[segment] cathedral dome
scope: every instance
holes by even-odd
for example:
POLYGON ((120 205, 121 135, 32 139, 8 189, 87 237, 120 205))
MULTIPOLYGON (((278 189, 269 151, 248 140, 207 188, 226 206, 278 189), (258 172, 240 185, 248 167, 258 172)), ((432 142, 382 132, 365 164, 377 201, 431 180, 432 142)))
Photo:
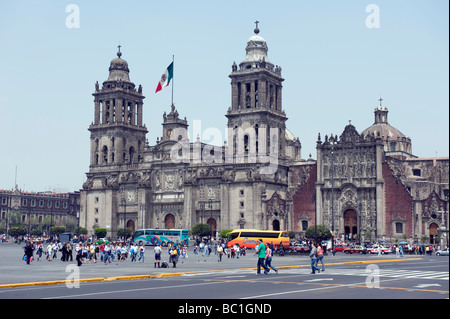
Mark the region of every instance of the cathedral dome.
POLYGON ((399 138, 406 138, 406 136, 397 129, 389 124, 387 123, 376 123, 366 129, 362 132, 363 136, 372 135, 377 137, 378 136, 382 137, 385 139, 396 140, 399 138))
POLYGON ((269 62, 268 55, 267 56, 268 49, 266 41, 260 36, 258 35, 253 35, 248 39, 247 43, 246 52, 246 56, 244 62, 251 62, 258 61, 256 62, 262 61, 269 62))
POLYGON ((260 36, 256 34, 254 35, 253 35, 248 39, 247 43, 251 41, 256 42, 262 43, 260 44, 266 43, 265 39, 260 36))
POLYGON ((264 38, 259 35, 260 29, 259 31, 258 25, 258 21, 254 23, 256 23, 256 27, 254 30, 255 34, 250 37, 247 42, 246 53, 246 57, 244 62, 258 62, 262 61, 269 62, 267 54, 268 50, 267 44, 264 38))
POLYGON ((295 141, 296 139, 294 135, 290 130, 286 128, 285 131, 285 139, 291 141, 295 141))
POLYGON ((406 138, 406 136, 396 128, 391 125, 387 122, 387 116, 388 110, 386 107, 378 106, 375 110, 375 123, 366 129, 362 132, 363 136, 371 135, 383 137, 385 139, 396 140, 400 138, 406 138))
POLYGON ((122 53, 120 51, 120 47, 119 45, 119 50, 117 53, 117 58, 115 58, 111 61, 109 69, 109 76, 107 81, 123 81, 130 82, 129 75, 129 70, 127 61, 121 58, 122 53))
POLYGON ((383 142, 385 151, 387 155, 405 158, 412 157, 412 146, 411 139, 405 135, 396 128, 389 124, 387 118, 388 113, 388 109, 382 106, 381 103, 382 99, 380 98, 380 105, 374 109, 375 120, 374 124, 367 128, 362 132, 362 136, 365 137, 372 136, 376 138, 381 138, 383 142))

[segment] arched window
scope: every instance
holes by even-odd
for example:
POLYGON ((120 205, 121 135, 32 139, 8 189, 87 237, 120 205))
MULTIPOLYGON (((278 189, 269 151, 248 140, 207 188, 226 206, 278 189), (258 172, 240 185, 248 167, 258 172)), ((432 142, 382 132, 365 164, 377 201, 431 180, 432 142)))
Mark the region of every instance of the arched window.
POLYGON ((104 146, 102 150, 103 156, 103 163, 107 164, 108 162, 108 150, 107 146, 104 146))
POLYGON ((129 149, 129 163, 132 163, 133 162, 133 158, 135 151, 134 147, 132 145, 129 149))

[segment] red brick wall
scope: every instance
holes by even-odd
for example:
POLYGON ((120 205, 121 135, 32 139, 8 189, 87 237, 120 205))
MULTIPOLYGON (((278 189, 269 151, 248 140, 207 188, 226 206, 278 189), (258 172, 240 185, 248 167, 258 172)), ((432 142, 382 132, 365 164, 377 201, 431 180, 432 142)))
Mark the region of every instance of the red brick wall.
POLYGON ((303 185, 299 186, 294 196, 293 201, 293 227, 292 231, 297 232, 304 231, 298 227, 301 227, 298 221, 300 216, 305 216, 305 215, 309 217, 309 222, 308 226, 314 225, 315 221, 315 209, 316 205, 315 192, 315 184, 317 180, 317 167, 318 166, 314 165, 311 171, 307 180, 303 185))
POLYGON ((413 202, 411 196, 405 187, 393 174, 387 163, 383 163, 383 174, 385 194, 385 206, 386 218, 385 222, 386 228, 386 237, 395 237, 393 236, 401 237, 402 234, 396 234, 395 225, 392 224, 393 220, 399 219, 407 221, 402 232, 409 237, 408 238, 412 236, 413 228, 412 210, 413 202))

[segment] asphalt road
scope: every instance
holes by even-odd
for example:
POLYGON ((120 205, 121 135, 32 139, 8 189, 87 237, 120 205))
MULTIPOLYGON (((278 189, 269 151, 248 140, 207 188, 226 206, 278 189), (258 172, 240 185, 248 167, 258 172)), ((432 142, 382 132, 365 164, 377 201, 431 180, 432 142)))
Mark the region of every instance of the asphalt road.
POLYGON ((348 300, 399 299, 432 300, 449 298, 449 258, 434 256, 406 256, 400 259, 394 255, 379 257, 375 255, 347 255, 339 253, 334 256, 325 256, 325 272, 311 274, 308 256, 292 256, 274 257, 273 265, 279 269, 278 274, 256 275, 256 257, 252 254, 236 259, 225 258, 219 263, 216 256, 206 257, 195 255, 190 250, 188 259, 180 260, 177 268, 161 269, 153 268, 153 260, 152 247, 147 247, 146 259, 145 263, 118 262, 109 264, 84 264, 80 267, 76 267, 74 262, 49 261, 34 262, 29 265, 20 260, 22 253, 20 246, 13 244, 1 244, 0 249, 0 299, 46 299, 50 300, 95 299, 150 299, 157 304, 162 305, 164 300, 171 300, 170 312, 176 313, 197 311, 197 315, 207 316, 206 312, 210 309, 209 315, 230 314, 248 314, 252 312, 264 312, 273 313, 278 306, 284 308, 286 304, 272 304, 277 300, 285 301, 292 299, 321 300, 344 299, 348 300), (74 278, 84 279, 93 281, 79 282, 73 281, 74 278), (53 285, 52 280, 60 280, 53 285))

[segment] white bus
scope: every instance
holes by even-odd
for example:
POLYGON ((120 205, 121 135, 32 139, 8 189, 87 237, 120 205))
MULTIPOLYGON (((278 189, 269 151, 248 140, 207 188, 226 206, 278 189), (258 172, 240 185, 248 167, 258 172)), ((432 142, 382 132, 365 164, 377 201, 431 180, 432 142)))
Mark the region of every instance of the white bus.
POLYGON ((139 229, 135 231, 133 236, 133 240, 136 244, 141 245, 158 245, 167 246, 171 242, 177 244, 188 245, 189 241, 189 231, 186 229, 139 229))

